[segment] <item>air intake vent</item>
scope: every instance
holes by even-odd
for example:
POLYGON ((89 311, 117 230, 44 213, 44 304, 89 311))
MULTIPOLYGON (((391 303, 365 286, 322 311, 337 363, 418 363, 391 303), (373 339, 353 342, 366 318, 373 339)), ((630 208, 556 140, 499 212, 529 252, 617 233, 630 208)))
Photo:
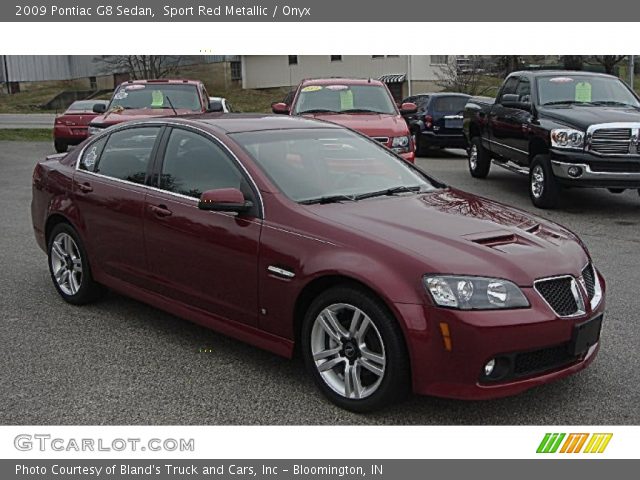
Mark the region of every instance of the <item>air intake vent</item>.
POLYGON ((566 317, 578 315, 584 313, 584 308, 577 285, 574 278, 570 276, 565 276, 540 280, 535 282, 534 286, 538 292, 559 317, 566 317))

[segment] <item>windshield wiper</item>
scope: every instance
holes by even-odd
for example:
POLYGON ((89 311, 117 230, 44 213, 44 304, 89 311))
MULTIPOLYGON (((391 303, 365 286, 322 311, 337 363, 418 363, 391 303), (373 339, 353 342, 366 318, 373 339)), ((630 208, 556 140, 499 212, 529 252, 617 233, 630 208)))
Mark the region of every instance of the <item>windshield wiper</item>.
POLYGON ((620 106, 638 108, 638 106, 622 102, 614 101, 595 101, 591 103, 595 104, 593 105, 614 106, 620 106))
POLYGON ((423 188, 420 186, 414 186, 410 187, 402 185, 400 186, 394 187, 383 190, 371 192, 360 194, 355 196, 355 200, 359 200, 363 199, 376 197, 381 196, 390 196, 395 195, 401 193, 416 192, 420 192, 423 188))
POLYGON ((303 200, 297 203, 305 205, 316 204, 321 204, 338 203, 342 201, 353 201, 357 200, 356 196, 351 195, 339 194, 331 195, 314 198, 303 200))
POLYGON ((592 103, 588 102, 580 102, 573 100, 563 100, 559 101, 555 101, 549 102, 542 104, 542 106, 563 105, 576 105, 574 104, 583 105, 588 105, 592 103))
POLYGON ((340 113, 368 113, 381 114, 386 112, 384 112, 369 109, 359 108, 351 108, 353 109, 349 109, 341 110, 340 113))
POLYGON ((319 109, 311 109, 303 111, 300 111, 299 114, 316 113, 335 113, 333 114, 341 113, 336 111, 328 109, 323 109, 317 108, 319 109))

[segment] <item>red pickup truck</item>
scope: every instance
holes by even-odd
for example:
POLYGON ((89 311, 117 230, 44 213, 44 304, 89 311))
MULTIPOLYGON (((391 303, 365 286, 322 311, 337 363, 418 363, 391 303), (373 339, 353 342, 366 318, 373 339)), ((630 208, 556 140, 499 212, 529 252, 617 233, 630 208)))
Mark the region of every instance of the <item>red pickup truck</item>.
POLYGON ((108 105, 100 104, 94 105, 93 111, 99 115, 89 123, 89 135, 95 134, 110 126, 131 120, 144 118, 165 116, 173 114, 179 115, 210 112, 222 110, 219 102, 211 102, 205 87, 201 81, 176 79, 178 80, 161 79, 157 80, 137 80, 124 82, 116 89, 111 100, 108 105))
POLYGON ((273 103, 272 108, 273 113, 308 116, 336 123, 360 132, 380 142, 411 163, 415 161, 415 149, 414 142, 403 114, 414 113, 418 109, 414 103, 404 103, 399 109, 385 84, 378 80, 368 79, 331 78, 303 80, 299 85, 290 105, 283 103, 273 103))

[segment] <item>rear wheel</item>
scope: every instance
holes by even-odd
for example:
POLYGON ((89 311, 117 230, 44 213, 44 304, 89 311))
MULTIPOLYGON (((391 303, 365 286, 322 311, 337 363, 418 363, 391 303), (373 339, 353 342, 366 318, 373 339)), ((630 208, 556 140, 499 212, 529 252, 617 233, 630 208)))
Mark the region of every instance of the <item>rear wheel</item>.
POLYGON ((534 157, 531 163, 529 175, 529 191, 532 202, 536 207, 547 209, 553 208, 557 205, 559 196, 559 186, 553 173, 548 155, 539 154, 534 157))
POLYGON ((103 291, 103 287, 94 281, 89 266, 87 256, 79 236, 71 226, 65 223, 60 223, 54 227, 49 237, 48 252, 50 274, 57 291, 65 301, 74 304, 84 304, 95 300, 103 291))
POLYGON ((490 170, 491 162, 491 158, 489 153, 482 144, 482 141, 480 137, 475 137, 471 139, 470 146, 468 150, 468 163, 470 174, 475 178, 486 178, 490 170))
POLYGON ((338 286, 323 293, 312 303, 305 316, 302 331, 302 349, 306 365, 319 389, 334 403, 343 408, 357 412, 365 412, 378 409, 402 399, 409 391, 410 380, 408 356, 401 331, 396 321, 383 304, 373 295, 363 290, 349 286, 338 286))
POLYGON ((54 140, 54 147, 57 153, 62 153, 67 152, 68 148, 68 147, 67 143, 61 140, 54 140))

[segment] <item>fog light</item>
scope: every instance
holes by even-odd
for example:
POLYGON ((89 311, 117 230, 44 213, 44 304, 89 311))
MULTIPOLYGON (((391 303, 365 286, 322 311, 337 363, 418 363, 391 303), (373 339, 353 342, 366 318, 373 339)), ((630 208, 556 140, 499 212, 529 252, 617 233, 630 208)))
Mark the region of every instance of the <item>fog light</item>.
POLYGON ((583 168, 576 166, 572 166, 568 168, 568 174, 570 177, 577 178, 581 176, 583 172, 583 168))
POLYGON ((495 359, 491 359, 490 361, 485 364, 484 369, 485 376, 488 377, 493 373, 495 366, 496 362, 495 359))

